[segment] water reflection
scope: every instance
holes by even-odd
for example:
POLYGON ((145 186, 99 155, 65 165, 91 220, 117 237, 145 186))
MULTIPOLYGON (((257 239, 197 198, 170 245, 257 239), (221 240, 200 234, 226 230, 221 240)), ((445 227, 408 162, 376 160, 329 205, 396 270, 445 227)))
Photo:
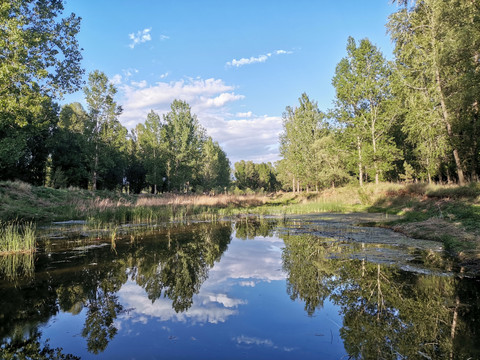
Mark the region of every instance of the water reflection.
POLYGON ((60 311, 78 314, 85 309, 85 322, 81 334, 86 340, 89 353, 97 354, 102 353, 117 333, 116 323, 117 317, 127 311, 119 301, 118 292, 127 281, 132 281, 144 288, 152 304, 161 297, 171 299, 174 311, 179 312, 185 311, 192 306, 194 294, 197 294, 202 284, 208 277, 209 270, 227 248, 231 238, 231 224, 198 224, 167 229, 149 237, 145 235, 141 242, 117 241, 115 251, 101 244, 70 248, 63 251, 39 254, 36 262, 35 277, 25 274, 16 276, 17 282, 13 283, 9 275, 0 277, 0 287, 2 294, 0 298, 0 334, 2 356, 14 348, 23 349, 19 345, 27 341, 31 342, 39 327, 60 311))
POLYGON ((407 272, 395 267, 369 262, 359 259, 348 259, 356 250, 353 246, 346 247, 341 241, 309 235, 285 235, 283 238, 286 246, 282 255, 284 268, 288 275, 287 282, 287 291, 292 300, 301 299, 305 305, 305 311, 310 315, 321 309, 326 299, 338 305, 343 318, 343 325, 340 332, 346 350, 351 357, 357 359, 383 358, 388 359, 408 358, 451 359, 475 358, 479 356, 478 331, 478 324, 480 304, 480 292, 475 280, 458 278, 451 276, 435 276, 431 274, 418 274, 407 272))
POLYGON ((0 274, 0 358, 21 358, 28 351, 58 352, 58 358, 69 358, 69 352, 88 358, 150 358, 154 354, 163 354, 170 358, 240 358, 246 355, 258 358, 380 358, 389 359, 412 358, 448 359, 480 358, 478 324, 480 317, 480 286, 477 280, 452 276, 454 265, 437 250, 380 244, 381 236, 372 229, 342 231, 340 224, 329 228, 324 221, 315 223, 241 219, 235 223, 201 223, 156 229, 154 234, 136 234, 135 238, 117 238, 113 250, 110 241, 81 240, 75 243, 51 240, 32 262, 34 270, 25 271, 18 259, 6 267, 22 270, 12 274, 5 270, 0 274), (68 345, 66 353, 54 346, 68 345), (44 341, 50 336, 53 346, 44 341), (333 236, 321 237, 323 231, 333 236))

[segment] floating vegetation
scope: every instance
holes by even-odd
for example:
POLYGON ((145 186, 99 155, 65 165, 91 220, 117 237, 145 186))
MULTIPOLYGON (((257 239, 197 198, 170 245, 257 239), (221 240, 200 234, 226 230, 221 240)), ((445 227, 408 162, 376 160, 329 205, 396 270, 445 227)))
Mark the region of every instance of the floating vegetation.
POLYGON ((12 222, 8 223, 0 223, 0 254, 22 253, 29 252, 34 252, 36 247, 35 234, 36 229, 34 224, 30 222, 27 223, 12 222))

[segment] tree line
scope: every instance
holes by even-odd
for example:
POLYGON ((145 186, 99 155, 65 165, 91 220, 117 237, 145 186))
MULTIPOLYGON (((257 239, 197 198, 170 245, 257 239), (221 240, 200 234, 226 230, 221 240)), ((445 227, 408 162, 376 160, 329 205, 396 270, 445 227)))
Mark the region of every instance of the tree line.
POLYGON ((188 104, 180 100, 173 101, 170 112, 162 118, 152 110, 144 121, 130 132, 117 120, 123 109, 115 99, 116 89, 103 72, 97 70, 89 74, 86 86, 81 82, 85 71, 81 66, 82 55, 76 37, 80 29, 81 19, 74 14, 62 19, 63 1, 13 0, 0 5, 0 146, 0 180, 20 180, 37 185, 99 189, 127 189, 137 193, 148 187, 154 194, 158 191, 201 191, 222 190, 230 184, 230 166, 228 158, 217 142, 208 136, 188 104), (87 109, 77 102, 60 107, 57 102, 66 94, 79 91, 83 87, 87 109))
POLYGON ((187 103, 176 99, 171 105, 171 111, 161 117, 152 110, 143 122, 129 132, 117 119, 123 109, 114 100, 116 89, 102 72, 96 71, 89 75, 87 86, 83 89, 89 109, 85 110, 79 103, 66 105, 61 110, 54 141, 51 148, 51 162, 49 166, 51 177, 47 179, 53 187, 66 187, 73 186, 85 188, 114 190, 120 188, 125 188, 134 193, 139 193, 148 187, 152 193, 168 191, 186 192, 191 191, 221 191, 230 184, 230 164, 226 155, 217 142, 208 137, 187 103))
POLYGON ((480 79, 480 3, 466 0, 418 0, 414 2, 397 1, 398 10, 389 17, 387 28, 395 47, 393 60, 389 61, 369 39, 356 40, 350 37, 347 41, 346 54, 338 63, 332 81, 335 91, 334 107, 323 111, 304 92, 295 107, 287 107, 283 115, 283 129, 279 140, 281 160, 274 164, 238 161, 231 170, 228 158, 217 142, 208 136, 188 104, 180 100, 172 101, 170 112, 161 116, 152 111, 130 132, 117 120, 124 109, 115 100, 116 90, 102 71, 89 73, 87 84, 83 84, 82 54, 76 39, 81 19, 74 14, 62 19, 63 1, 12 0, 0 6, 0 180, 18 179, 37 185, 99 189, 126 189, 137 193, 147 189, 154 193, 162 191, 222 191, 233 184, 241 191, 256 190, 275 191, 279 189, 298 191, 319 189, 356 181, 361 185, 366 182, 395 181, 435 181, 464 183, 477 180, 480 172, 479 115, 480 79), (65 94, 83 89, 87 108, 78 103, 59 106, 57 102, 65 94))
POLYGON ((297 191, 333 186, 357 179, 360 185, 367 181, 439 181, 463 185, 469 181, 478 181, 480 148, 478 142, 480 132, 479 113, 480 83, 480 3, 463 0, 424 0, 415 2, 399 1, 399 9, 389 17, 387 28, 395 47, 393 61, 387 61, 379 49, 367 39, 357 41, 351 37, 347 41, 346 56, 338 62, 332 82, 335 89, 334 108, 324 112, 320 111, 315 101, 303 93, 296 108, 287 107, 283 117, 283 131, 280 138, 280 151, 283 159, 277 164, 278 174, 285 188, 297 191))

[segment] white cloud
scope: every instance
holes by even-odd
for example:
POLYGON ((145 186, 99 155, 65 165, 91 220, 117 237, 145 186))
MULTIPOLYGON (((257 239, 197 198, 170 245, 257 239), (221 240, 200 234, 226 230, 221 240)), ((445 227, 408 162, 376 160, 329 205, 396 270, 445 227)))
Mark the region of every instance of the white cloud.
POLYGON ((279 158, 278 144, 280 132, 282 131, 282 121, 281 117, 269 116, 253 116, 250 118, 240 117, 240 119, 227 119, 219 117, 206 118, 209 120, 207 128, 210 136, 220 143, 222 147, 227 154, 232 164, 240 160, 251 160, 255 162, 276 162, 279 158))
POLYGON ((115 85, 118 85, 122 83, 122 76, 119 74, 115 74, 110 80, 111 83, 115 85))
POLYGON ((233 93, 227 93, 225 92, 214 98, 207 99, 205 102, 205 106, 208 107, 221 107, 225 105, 227 103, 233 101, 240 100, 246 98, 242 95, 236 95, 233 93))
POLYGON ((137 82, 133 81, 132 80, 131 85, 138 88, 143 88, 147 87, 147 82, 144 80, 137 82))
POLYGON ((293 54, 292 53, 291 51, 280 50, 276 50, 273 54, 269 53, 262 55, 257 56, 259 57, 242 58, 238 60, 237 59, 233 59, 232 61, 226 63, 226 66, 234 67, 238 67, 251 64, 258 63, 263 63, 267 61, 273 55, 293 54))
POLYGON ((168 77, 169 73, 170 72, 166 72, 160 75, 160 79, 164 79, 164 78, 168 77))
POLYGON ((227 62, 226 66, 232 66, 239 67, 245 65, 256 63, 262 63, 266 61, 271 55, 272 54, 269 54, 265 55, 261 55, 257 57, 244 58, 238 59, 240 60, 234 59, 230 62, 227 62))
POLYGON ((279 157, 278 152, 278 137, 282 127, 281 117, 269 116, 255 116, 251 110, 233 115, 229 113, 228 106, 245 98, 244 95, 235 93, 235 87, 227 84, 222 79, 204 79, 198 78, 167 82, 161 81, 151 85, 144 81, 126 83, 126 75, 123 85, 117 86, 123 98, 118 99, 124 110, 119 120, 128 128, 134 128, 139 122, 144 122, 148 113, 152 109, 160 115, 165 114, 170 111, 170 106, 174 99, 180 99, 188 103, 209 135, 222 146, 232 164, 240 160, 251 160, 257 162, 277 161, 279 157))
POLYGON ((247 111, 249 112, 242 112, 236 113, 236 115, 234 116, 241 118, 251 118, 253 114, 252 111, 247 111))
POLYGON ((139 31, 136 32, 138 33, 131 33, 130 32, 129 37, 132 41, 129 45, 129 47, 133 49, 136 45, 140 43, 144 43, 151 40, 151 36, 150 31, 151 33, 151 28, 146 28, 146 29, 139 31))
POLYGON ((162 41, 170 39, 170 37, 162 34, 161 36, 160 34, 160 40, 162 40, 162 41))
POLYGON ((277 50, 276 49, 275 54, 279 55, 284 54, 291 54, 294 52, 282 50, 277 50))

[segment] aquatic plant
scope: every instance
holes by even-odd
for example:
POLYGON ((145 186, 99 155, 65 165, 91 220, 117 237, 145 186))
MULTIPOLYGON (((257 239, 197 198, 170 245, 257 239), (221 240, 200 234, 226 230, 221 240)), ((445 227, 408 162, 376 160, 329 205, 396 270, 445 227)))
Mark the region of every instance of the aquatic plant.
POLYGON ((30 222, 26 223, 12 222, 7 223, 0 223, 0 254, 28 252, 34 252, 36 247, 35 236, 35 225, 30 222))

